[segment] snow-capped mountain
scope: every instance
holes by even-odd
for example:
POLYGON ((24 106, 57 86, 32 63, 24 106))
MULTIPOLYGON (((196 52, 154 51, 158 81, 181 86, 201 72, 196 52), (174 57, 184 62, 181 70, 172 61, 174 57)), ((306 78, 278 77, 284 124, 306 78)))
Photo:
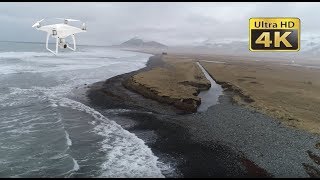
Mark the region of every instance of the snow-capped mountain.
POLYGON ((197 43, 195 43, 195 48, 199 49, 203 49, 210 50, 213 52, 225 52, 229 53, 246 52, 248 51, 248 43, 247 39, 216 39, 218 40, 207 39, 207 40, 197 43))
POLYGON ((208 46, 208 47, 212 46, 212 47, 224 45, 226 44, 237 43, 241 42, 246 43, 247 41, 247 39, 218 39, 214 40, 209 38, 207 39, 206 40, 199 43, 198 42, 198 46, 208 46))
MULTIPOLYGON (((208 39, 199 43, 195 43, 195 47, 198 48, 210 49, 215 52, 220 52, 241 53, 245 53, 250 52, 249 49, 249 40, 247 39, 220 39, 216 40, 208 39)), ((316 56, 320 55, 320 34, 307 34, 301 37, 300 51, 296 53, 300 54, 298 55, 316 56)))
POLYGON ((316 55, 320 55, 320 35, 316 35, 312 34, 314 35, 307 35, 303 37, 302 35, 301 40, 301 46, 300 50, 302 53, 314 56, 316 55))

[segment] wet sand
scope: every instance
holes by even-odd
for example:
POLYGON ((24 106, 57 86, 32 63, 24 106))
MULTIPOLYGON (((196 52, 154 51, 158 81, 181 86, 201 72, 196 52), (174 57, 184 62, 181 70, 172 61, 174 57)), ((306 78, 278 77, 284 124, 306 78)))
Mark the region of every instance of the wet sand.
POLYGON ((275 119, 233 103, 232 99, 233 93, 226 91, 219 99, 219 104, 209 107, 207 111, 189 114, 184 112, 169 105, 160 103, 142 96, 123 87, 122 82, 133 75, 143 71, 149 70, 153 67, 163 66, 160 56, 154 56, 149 61, 146 68, 133 72, 114 77, 103 82, 99 82, 92 85, 87 93, 90 105, 109 118, 114 120, 119 124, 145 141, 159 159, 166 164, 171 164, 173 168, 163 168, 163 174, 167 177, 299 177, 320 176, 317 172, 320 166, 315 162, 320 153, 315 144, 320 141, 319 136, 303 131, 285 126, 275 119))

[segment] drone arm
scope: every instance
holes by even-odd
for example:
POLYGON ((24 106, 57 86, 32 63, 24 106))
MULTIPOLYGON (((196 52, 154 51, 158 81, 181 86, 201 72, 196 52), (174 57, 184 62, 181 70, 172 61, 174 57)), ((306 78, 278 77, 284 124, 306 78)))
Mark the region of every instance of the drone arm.
POLYGON ((71 35, 73 40, 73 48, 69 47, 69 44, 67 47, 72 50, 75 51, 76 50, 76 46, 75 35, 73 35, 75 34, 71 35))

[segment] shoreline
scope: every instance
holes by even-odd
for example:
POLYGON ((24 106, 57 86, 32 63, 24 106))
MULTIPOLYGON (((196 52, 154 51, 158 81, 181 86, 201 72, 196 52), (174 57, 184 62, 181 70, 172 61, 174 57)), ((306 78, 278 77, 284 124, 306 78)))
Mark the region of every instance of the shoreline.
POLYGON ((232 92, 224 91, 225 93, 219 99, 220 103, 209 108, 206 112, 188 114, 169 105, 159 103, 153 100, 148 99, 123 87, 122 82, 127 78, 133 75, 157 66, 163 65, 152 56, 149 60, 146 67, 136 71, 127 73, 113 77, 105 81, 93 84, 88 92, 88 96, 90 100, 90 104, 101 111, 103 115, 109 117, 131 132, 136 134, 140 138, 145 141, 155 154, 162 161, 165 159, 164 154, 170 155, 171 159, 177 163, 176 168, 182 174, 178 175, 166 174, 166 177, 283 177, 308 177, 308 173, 306 167, 312 166, 312 159, 305 156, 305 152, 310 151, 315 152, 314 144, 319 141, 319 137, 310 135, 308 133, 286 127, 272 118, 262 114, 240 106, 232 102, 232 92), (103 111, 107 109, 111 110, 126 109, 131 111, 120 112, 113 114, 103 111), (145 135, 151 132, 157 136, 145 135), (278 139, 279 144, 275 144, 274 139, 278 139), (302 165, 301 162, 308 164, 309 166, 302 165), (127 126, 133 120, 133 125, 127 126), (289 138, 297 136, 295 140, 289 138), (299 152, 294 148, 299 147, 299 152), (283 167, 283 162, 287 165, 283 167), (306 137, 309 141, 305 142, 306 137))
MULTIPOLYGON (((134 133, 139 130, 149 130, 156 131, 158 138, 154 144, 150 144, 146 143, 160 159, 165 154, 169 154, 173 159, 177 161, 177 171, 182 174, 173 177, 248 177, 271 177, 271 175, 248 159, 240 152, 238 152, 234 149, 216 141, 213 141, 208 144, 199 143, 191 139, 192 135, 189 135, 189 131, 187 127, 175 122, 176 116, 190 114, 169 105, 160 103, 146 98, 127 89, 122 86, 122 82, 127 78, 142 71, 147 71, 154 67, 163 65, 159 59, 152 59, 158 56, 152 56, 147 63, 145 68, 113 77, 103 82, 98 82, 92 85, 88 92, 88 96, 91 102, 90 103, 98 108, 102 106, 108 109, 131 109, 132 111, 121 113, 120 118, 129 118, 137 124, 126 129, 134 133), (125 97, 126 101, 122 101, 121 97, 125 97), (108 87, 103 85, 108 83, 108 87), (103 89, 104 93, 101 92, 101 88, 103 89), (133 104, 137 102, 141 102, 138 104, 133 104), (226 160, 231 156, 233 158, 226 160), (142 107, 147 106, 148 108, 142 107), (183 159, 181 163, 181 158, 183 159)), ((111 115, 110 119, 115 119, 119 118, 111 115)), ((165 177, 172 177, 171 174, 165 177)), ((140 137, 145 141, 145 137, 140 137)), ((108 116, 108 114, 103 115, 108 116)))

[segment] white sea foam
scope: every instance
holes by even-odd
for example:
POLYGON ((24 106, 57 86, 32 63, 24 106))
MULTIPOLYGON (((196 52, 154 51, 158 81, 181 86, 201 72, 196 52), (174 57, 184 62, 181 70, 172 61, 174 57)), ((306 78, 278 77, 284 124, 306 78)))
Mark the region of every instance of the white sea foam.
POLYGON ((52 107, 56 107, 59 106, 55 103, 52 103, 51 106, 52 107))
POLYGON ((111 121, 95 110, 79 102, 66 98, 62 98, 58 104, 63 107, 68 107, 80 111, 88 113, 96 119, 100 121, 100 124, 95 126, 94 131, 105 138, 102 144, 102 149, 107 153, 107 157, 106 162, 104 162, 102 166, 103 172, 100 177, 164 177, 161 173, 161 169, 157 167, 158 159, 156 156, 154 156, 150 148, 145 145, 144 141, 143 141, 133 134, 124 129, 113 121, 111 121))
POLYGON ((72 158, 74 166, 73 167, 72 171, 78 171, 80 168, 79 164, 77 162, 74 158, 72 158))
POLYGON ((69 156, 69 154, 64 153, 60 153, 56 155, 53 155, 55 156, 48 158, 51 159, 57 159, 66 158, 64 157, 69 156))
POLYGON ((16 146, 7 146, 3 145, 2 147, 1 145, 1 149, 6 150, 14 150, 19 149, 22 147, 16 146))
POLYGON ((31 124, 27 126, 18 127, 14 129, 7 131, 9 133, 22 135, 23 134, 27 134, 33 132, 35 132, 35 130, 32 130, 32 129, 34 125, 35 124, 31 124))
POLYGON ((66 130, 65 132, 67 143, 68 146, 72 146, 72 142, 68 133, 67 132, 66 130))
POLYGON ((158 166, 164 174, 169 174, 171 175, 176 173, 176 168, 177 164, 173 162, 171 163, 165 162, 167 163, 162 162, 158 162, 157 166, 158 164, 158 166))
POLYGON ((33 88, 25 88, 27 89, 15 87, 10 87, 10 93, 6 94, 0 98, 0 103, 1 101, 0 107, 9 107, 22 105, 27 104, 29 104, 31 100, 36 98, 40 100, 42 100, 47 97, 44 96, 39 94, 40 92, 33 88))

